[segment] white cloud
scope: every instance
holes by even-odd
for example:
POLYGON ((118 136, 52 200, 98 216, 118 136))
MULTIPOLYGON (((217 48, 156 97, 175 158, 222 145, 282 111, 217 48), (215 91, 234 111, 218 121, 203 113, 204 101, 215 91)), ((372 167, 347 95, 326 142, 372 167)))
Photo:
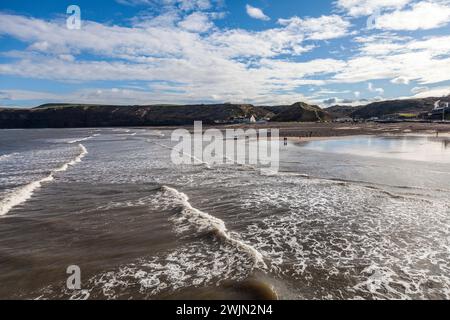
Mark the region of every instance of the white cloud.
POLYGON ((298 17, 294 17, 289 19, 279 19, 278 22, 293 33, 304 34, 307 39, 314 40, 326 40, 338 38, 348 35, 351 25, 348 21, 337 15, 333 15, 329 16, 323 16, 316 18, 307 18, 303 19, 298 17))
POLYGON ((254 7, 248 4, 246 6, 246 11, 249 16, 255 19, 263 20, 266 21, 271 20, 269 19, 271 18, 264 14, 264 13, 261 9, 254 7))
POLYGON ((436 83, 450 80, 450 36, 431 36, 423 39, 415 39, 400 37, 394 37, 388 41, 383 37, 373 37, 362 43, 358 54, 346 61, 346 66, 341 69, 332 79, 333 82, 347 83, 356 83, 360 82, 386 79, 393 80, 397 83, 402 82, 411 82, 415 81, 422 85, 436 83))
POLYGON ((141 6, 164 7, 173 7, 184 11, 205 10, 209 10, 212 6, 212 1, 208 0, 116 0, 119 4, 134 6, 141 6))
POLYGON ((275 56, 281 54, 300 54, 312 49, 312 45, 303 45, 305 38, 318 40, 343 36, 347 31, 349 24, 335 16, 303 20, 294 19, 290 21, 286 20, 283 27, 254 32, 239 29, 217 30, 203 37, 187 31, 203 32, 213 26, 207 19, 208 15, 203 13, 194 13, 181 20, 174 14, 160 16, 143 22, 138 20, 133 27, 109 26, 89 21, 84 21, 82 30, 69 30, 61 23, 54 22, 14 15, 0 14, 0 34, 7 35, 32 44, 29 49, 62 54, 85 52, 123 59, 140 60, 147 58, 164 56, 207 55, 213 53, 220 56, 253 56, 262 57, 275 56))
POLYGON ((238 29, 227 30, 222 32, 213 33, 208 39, 216 48, 220 49, 220 54, 232 57, 272 57, 283 54, 299 55, 312 49, 315 46, 303 44, 305 38, 304 34, 292 31, 287 28, 277 28, 265 30, 260 32, 255 32, 238 29))
POLYGON ((274 104, 291 104, 300 101, 307 101, 307 98, 299 94, 293 95, 283 95, 276 97, 269 95, 263 95, 255 97, 247 95, 245 99, 239 96, 238 97, 228 94, 219 94, 221 95, 211 94, 197 95, 188 93, 180 94, 174 93, 169 91, 165 92, 161 92, 157 95, 150 91, 134 90, 120 88, 100 89, 92 88, 79 90, 68 93, 60 94, 49 92, 32 91, 24 90, 4 90, 0 92, 0 96, 5 95, 12 101, 32 101, 36 100, 45 103, 51 102, 60 103, 83 103, 129 105, 141 104, 146 105, 150 104, 203 103, 207 102, 212 103, 222 103, 225 101, 235 103, 251 102, 257 104, 273 103, 274 104))
POLYGON ((73 55, 69 54, 62 54, 58 56, 59 59, 65 61, 69 62, 73 62, 75 61, 75 57, 73 55))
MULTIPOLYGON (((450 36, 429 36, 416 39, 397 35, 392 32, 354 39, 356 47, 350 56, 340 55, 335 58, 303 59, 302 55, 322 45, 322 41, 352 35, 350 21, 337 15, 308 18, 295 17, 279 20, 278 27, 257 31, 238 29, 220 29, 211 22, 214 18, 210 12, 171 12, 149 19, 134 20, 131 27, 127 27, 84 21, 82 30, 67 30, 63 21, 54 20, 48 21, 21 16, 0 13, 0 36, 6 35, 20 40, 27 46, 27 50, 2 52, 2 56, 9 56, 0 65, 0 74, 18 76, 31 79, 45 79, 68 82, 111 81, 136 81, 148 83, 143 91, 130 88, 115 88, 98 91, 93 89, 77 91, 68 96, 76 101, 88 101, 89 97, 96 101, 130 103, 134 94, 136 102, 155 103, 161 102, 174 103, 221 101, 260 103, 290 103, 307 98, 297 92, 304 86, 323 86, 328 84, 365 83, 383 80, 423 87, 450 80, 450 36), (83 59, 85 53, 95 58, 83 59)), ((367 88, 378 95, 383 94, 384 90, 371 85, 367 88)), ((323 92, 320 101, 338 94, 323 92)), ((360 94, 357 90, 353 95, 359 99, 360 94)), ((352 89, 347 94, 352 97, 352 89)), ((62 99, 59 95, 54 100, 62 99)))
POLYGON ((382 88, 375 88, 373 84, 374 83, 369 82, 368 85, 368 90, 371 92, 377 93, 381 95, 384 94, 384 89, 382 88))
POLYGON ((46 41, 38 41, 29 46, 30 51, 31 50, 35 50, 44 52, 48 50, 50 46, 50 44, 46 41))
POLYGON ((1 21, 19 24, 20 28, 1 26, 0 31, 13 33, 17 37, 31 43, 47 41, 51 52, 63 52, 54 57, 43 54, 15 54, 18 61, 0 65, 0 74, 9 74, 32 78, 66 81, 118 80, 161 81, 183 81, 178 92, 170 95, 174 102, 192 101, 196 99, 210 101, 212 96, 222 101, 262 101, 293 102, 299 99, 297 88, 306 85, 323 85, 327 83, 351 83, 371 81, 378 79, 414 79, 423 84, 450 80, 450 59, 441 56, 450 53, 450 37, 432 37, 422 40, 395 39, 381 52, 374 53, 372 49, 380 40, 375 38, 362 44, 361 55, 346 60, 320 59, 303 62, 285 61, 275 58, 280 53, 297 54, 310 49, 302 44, 305 37, 311 36, 305 29, 302 33, 294 32, 291 25, 259 32, 239 30, 217 31, 205 36, 189 33, 173 26, 161 26, 125 28, 86 22, 85 26, 91 32, 74 33, 66 43, 67 30, 55 23, 20 17, 2 16, 1 21), (104 56, 122 59, 117 61, 83 61, 74 58, 80 52, 93 52, 104 56), (256 58, 248 64, 234 59, 250 55, 256 58), (35 31, 41 28, 48 30, 47 34, 35 31), (326 80, 316 79, 317 76, 327 76, 326 80))
POLYGON ((403 10, 399 10, 379 16, 376 20, 375 25, 376 28, 386 30, 425 30, 437 28, 447 25, 450 21, 450 8, 449 4, 441 3, 436 3, 429 1, 422 1, 415 4, 414 3, 410 9, 403 10))
POLYGON ((400 77, 395 78, 391 80, 391 83, 396 84, 400 84, 407 85, 409 84, 411 79, 404 77, 400 76, 400 77))
POLYGON ((429 88, 427 87, 413 87, 415 88, 411 89, 411 92, 414 94, 418 94, 429 90, 429 88))
POLYGON ((388 9, 398 9, 403 7, 407 4, 413 0, 337 0, 335 3, 337 7, 346 11, 348 15, 353 17, 368 16, 374 14, 377 10, 388 9))
POLYGON ((195 12, 188 16, 182 21, 179 24, 179 26, 186 30, 194 32, 205 32, 209 30, 213 27, 213 23, 212 23, 207 15, 203 13, 195 12))
POLYGON ((446 86, 448 87, 437 87, 426 90, 421 91, 417 93, 412 97, 416 98, 420 98, 435 97, 440 97, 449 96, 450 94, 450 86, 446 86))

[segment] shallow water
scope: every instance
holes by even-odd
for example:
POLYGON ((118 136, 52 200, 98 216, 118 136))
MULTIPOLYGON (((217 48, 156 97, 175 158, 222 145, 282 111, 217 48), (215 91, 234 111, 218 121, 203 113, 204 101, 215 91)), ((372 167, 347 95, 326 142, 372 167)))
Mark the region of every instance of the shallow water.
POLYGON ((450 299, 450 151, 445 137, 358 137, 322 141, 291 143, 281 150, 280 173, 265 173, 253 167, 232 164, 206 165, 200 162, 189 165, 174 165, 170 160, 171 147, 170 132, 147 129, 73 129, 69 130, 22 130, 0 131, 0 298, 88 299, 229 299, 276 298, 287 299, 450 299), (65 288, 68 265, 79 265, 82 272, 82 290, 74 292, 65 288))

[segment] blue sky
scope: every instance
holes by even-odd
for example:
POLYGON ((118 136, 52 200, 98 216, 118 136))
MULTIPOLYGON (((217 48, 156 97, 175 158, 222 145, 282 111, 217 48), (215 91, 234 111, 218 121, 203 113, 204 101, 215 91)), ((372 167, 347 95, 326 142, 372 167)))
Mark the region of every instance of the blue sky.
POLYGON ((15 107, 28 107, 50 102, 65 102, 121 104, 190 103, 218 103, 287 104, 304 101, 325 107, 336 104, 365 104, 372 101, 399 98, 450 95, 450 0, 326 0, 310 1, 288 0, 142 0, 59 1, 47 0, 35 1, 15 0, 0 2, 0 106, 15 107), (81 29, 67 28, 68 5, 77 5, 81 11, 81 29))

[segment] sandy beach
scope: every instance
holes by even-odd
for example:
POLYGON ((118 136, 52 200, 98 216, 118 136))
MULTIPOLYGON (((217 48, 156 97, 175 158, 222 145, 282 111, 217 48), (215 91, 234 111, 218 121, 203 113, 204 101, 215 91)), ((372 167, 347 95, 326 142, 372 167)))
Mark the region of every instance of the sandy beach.
POLYGON ((407 134, 431 134, 448 135, 450 132, 450 123, 413 123, 409 122, 397 123, 379 123, 370 122, 366 123, 273 123, 250 125, 234 125, 224 127, 226 128, 238 128, 247 129, 251 128, 260 129, 264 128, 280 130, 280 137, 297 138, 312 138, 335 137, 365 135, 407 134))
MULTIPOLYGON (((377 123, 373 122, 361 123, 315 123, 310 122, 300 123, 291 123, 269 122, 271 123, 251 124, 244 124, 222 125, 212 126, 204 125, 202 130, 215 129, 225 130, 230 129, 241 129, 245 130, 252 129, 278 129, 280 139, 286 138, 290 141, 312 141, 333 138, 354 136, 395 135, 409 135, 407 134, 446 137, 450 137, 450 123, 432 123, 412 122, 390 123, 377 123)), ((179 126, 177 127, 147 127, 147 129, 172 131, 177 129, 184 128, 193 132, 193 126, 179 126)))
MULTIPOLYGON (((450 151, 448 126, 424 124, 377 125, 373 124, 270 124, 255 127, 281 128, 281 138, 293 139, 286 146, 281 143, 275 171, 260 170, 264 167, 227 161, 209 164, 202 159, 179 165, 172 160, 172 151, 178 142, 172 140, 172 128, 129 128, 2 130, 0 144, 7 146, 0 158, 0 234, 0 260, 0 299, 231 299, 449 299, 448 230, 450 151), (82 271, 81 290, 66 288, 67 266, 77 265, 82 271), (432 134, 439 129, 439 139, 432 134)), ((251 126, 216 127, 245 129, 251 126)))

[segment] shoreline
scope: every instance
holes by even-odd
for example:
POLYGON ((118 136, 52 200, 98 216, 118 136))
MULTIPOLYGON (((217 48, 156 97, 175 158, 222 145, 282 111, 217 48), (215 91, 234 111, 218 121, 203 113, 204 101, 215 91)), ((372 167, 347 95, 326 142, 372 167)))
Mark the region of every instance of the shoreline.
MULTIPOLYGON (((313 123, 279 123, 253 124, 241 124, 218 127, 221 130, 233 129, 236 130, 242 129, 243 130, 254 129, 258 130, 265 129, 279 129, 279 139, 283 141, 285 138, 291 142, 304 142, 334 139, 344 139, 348 137, 389 136, 422 136, 444 138, 450 139, 450 123, 388 123, 390 124, 369 122, 365 123, 313 123)), ((211 128, 217 128, 213 126, 204 126, 202 130, 207 130, 211 128)), ((191 130, 193 126, 185 128, 191 130)), ((159 130, 164 130, 164 128, 159 128, 159 130)))
MULTIPOLYGON (((450 133, 446 132, 444 133, 440 133, 438 137, 436 137, 435 133, 429 133, 417 132, 413 133, 409 132, 410 133, 396 133, 374 134, 359 134, 351 135, 331 136, 309 137, 286 137, 288 142, 309 142, 313 141, 334 140, 342 140, 347 138, 362 137, 360 138, 367 137, 421 137, 438 138, 450 139, 450 133)), ((279 140, 284 140, 285 137, 280 137, 279 140)))
MULTIPOLYGON (((373 122, 359 123, 335 123, 297 122, 293 123, 279 122, 268 122, 270 123, 252 124, 214 125, 204 124, 202 127, 203 131, 210 129, 228 130, 226 129, 237 130, 241 129, 243 130, 254 129, 259 130, 264 129, 279 130, 279 136, 282 138, 286 137, 289 139, 302 139, 306 140, 314 138, 327 138, 351 136, 392 135, 418 134, 423 135, 450 135, 450 123, 412 123, 408 122, 396 123, 377 123, 373 122)), ((0 129, 4 130, 58 130, 62 129, 66 130, 89 129, 95 130, 104 129, 119 129, 117 128, 143 130, 141 129, 154 130, 160 130, 169 131, 179 129, 185 129, 189 131, 193 131, 194 125, 181 125, 179 126, 141 126, 95 127, 59 128, 0 129)))
POLYGON ((393 124, 377 123, 367 122, 369 123, 273 123, 257 125, 239 125, 228 128, 241 129, 280 129, 280 137, 295 138, 312 138, 356 136, 385 135, 394 134, 392 135, 408 134, 436 135, 438 132, 438 136, 450 134, 450 124, 420 123, 397 123, 393 124))

